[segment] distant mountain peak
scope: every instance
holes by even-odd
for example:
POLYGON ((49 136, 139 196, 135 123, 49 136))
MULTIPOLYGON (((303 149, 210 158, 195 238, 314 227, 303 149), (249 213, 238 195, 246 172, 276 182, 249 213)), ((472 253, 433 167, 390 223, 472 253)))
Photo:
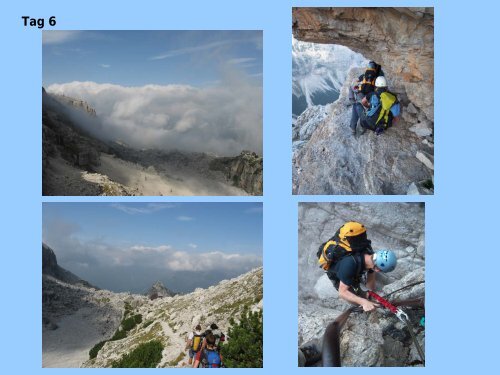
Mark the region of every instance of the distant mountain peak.
POLYGON ((173 292, 167 288, 166 288, 162 282, 158 280, 152 286, 148 291, 146 294, 151 300, 158 299, 156 298, 172 297, 176 295, 177 294, 173 292))

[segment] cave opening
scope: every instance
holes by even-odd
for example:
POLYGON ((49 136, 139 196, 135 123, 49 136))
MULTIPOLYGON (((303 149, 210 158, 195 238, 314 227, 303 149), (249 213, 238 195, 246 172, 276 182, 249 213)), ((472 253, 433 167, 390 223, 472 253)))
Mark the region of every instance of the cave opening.
POLYGON ((292 117, 296 118, 309 108, 315 106, 323 106, 335 102, 339 97, 341 89, 351 69, 357 67, 364 67, 368 61, 364 56, 344 46, 336 44, 324 44, 300 41, 292 37, 292 117))

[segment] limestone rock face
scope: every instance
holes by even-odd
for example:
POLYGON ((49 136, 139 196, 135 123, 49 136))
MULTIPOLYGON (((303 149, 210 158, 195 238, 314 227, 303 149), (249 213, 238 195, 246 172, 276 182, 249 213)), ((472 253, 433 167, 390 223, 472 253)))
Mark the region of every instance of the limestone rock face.
POLYGON ((392 87, 396 87, 397 92, 407 97, 419 111, 423 112, 428 120, 433 121, 434 117, 433 91, 434 83, 434 15, 433 8, 391 8, 387 7, 371 8, 328 8, 293 8, 293 35, 299 40, 318 43, 338 44, 346 46, 368 58, 381 63, 392 87))
POLYGON ((329 195, 352 194, 407 194, 411 183, 426 180, 433 180, 433 167, 431 163, 423 163, 416 155, 433 155, 433 148, 426 137, 421 137, 410 130, 410 126, 403 118, 378 137, 374 132, 367 130, 365 134, 353 136, 349 127, 352 111, 348 101, 348 87, 350 82, 362 72, 358 69, 352 69, 341 91, 339 99, 331 105, 311 107, 296 119, 294 130, 292 170, 293 194, 324 194, 329 195))
MULTIPOLYGON (((397 266, 394 271, 386 274, 378 273, 376 292, 383 296, 388 296, 392 302, 425 297, 424 206, 419 203, 301 203, 299 207, 299 254, 298 258, 299 274, 299 348, 309 347, 312 342, 320 343, 327 326, 349 307, 348 303, 338 298, 338 293, 326 275, 318 266, 316 252, 321 243, 329 239, 342 224, 351 220, 359 221, 365 225, 374 250, 389 249, 395 251, 398 258, 397 266)), ((371 313, 351 313, 341 333, 340 344, 342 366, 418 366, 422 363, 416 352, 407 328, 391 313, 381 308, 371 313)), ((421 346, 424 346, 425 330, 418 324, 425 312, 425 309, 404 307, 414 326, 414 331, 421 346)))
POLYGON ((213 160, 210 164, 210 168, 214 170, 219 170, 223 171, 228 181, 232 182, 233 186, 241 188, 252 195, 262 195, 263 191, 263 158, 253 152, 247 151, 242 151, 241 154, 235 157, 220 157, 213 160))
MULTIPOLYGON (((402 107, 402 114, 398 122, 378 138, 371 130, 362 136, 352 137, 349 127, 352 110, 348 101, 348 85, 363 72, 361 69, 352 69, 343 86, 338 100, 330 106, 309 108, 307 112, 297 118, 293 130, 293 193, 334 195, 347 194, 415 194, 415 186, 422 185, 431 186, 433 181, 434 88, 434 25, 433 8, 293 8, 293 33, 295 38, 302 41, 343 45, 382 65, 390 90, 397 95, 402 107)), ((433 194, 433 188, 419 190, 419 194, 433 194)))
POLYGON ((89 287, 94 287, 87 282, 81 279, 69 271, 63 268, 58 265, 56 256, 54 252, 50 247, 45 244, 42 244, 42 274, 44 275, 51 276, 61 281, 71 284, 79 285, 83 285, 89 287))

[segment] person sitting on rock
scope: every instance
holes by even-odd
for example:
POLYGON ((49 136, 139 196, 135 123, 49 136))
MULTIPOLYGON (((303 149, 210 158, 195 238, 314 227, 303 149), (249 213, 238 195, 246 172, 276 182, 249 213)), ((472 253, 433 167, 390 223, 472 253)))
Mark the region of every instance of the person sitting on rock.
POLYGON ((375 88, 375 84, 376 78, 380 76, 384 76, 384 72, 382 70, 380 65, 373 61, 370 61, 364 73, 357 78, 349 88, 349 101, 353 104, 362 100, 369 92, 373 92, 375 88))
POLYGON ((200 324, 198 324, 195 328, 195 332, 190 332, 188 336, 186 341, 186 345, 185 349, 188 350, 189 348, 189 362, 190 366, 193 362, 193 359, 200 350, 202 346, 203 336, 201 329, 202 329, 200 324))
POLYGON ((377 303, 372 302, 367 299, 367 293, 361 290, 360 285, 364 278, 366 286, 369 290, 375 289, 376 271, 389 272, 395 269, 397 260, 394 252, 387 250, 372 251, 371 242, 367 237, 366 229, 362 223, 351 221, 344 224, 328 241, 321 245, 317 253, 320 266, 326 271, 328 277, 338 291, 339 297, 351 303, 362 306, 364 311, 371 311, 378 307, 377 303))
POLYGON ((359 119, 361 130, 360 134, 364 134, 367 128, 373 131, 378 135, 380 134, 398 120, 401 110, 401 108, 396 95, 388 91, 386 77, 378 76, 375 82, 375 90, 364 96, 360 103, 356 102, 353 106, 352 115, 350 125, 351 130, 353 135, 356 135, 356 128, 359 119))

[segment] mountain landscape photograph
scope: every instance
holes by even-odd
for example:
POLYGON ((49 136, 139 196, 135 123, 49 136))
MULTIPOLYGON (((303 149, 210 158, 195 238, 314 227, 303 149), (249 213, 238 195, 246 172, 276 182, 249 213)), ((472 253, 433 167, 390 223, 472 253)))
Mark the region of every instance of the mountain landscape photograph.
POLYGON ((200 326, 208 339, 208 330, 215 324, 226 338, 217 345, 225 367, 262 367, 263 270, 262 265, 262 203, 43 203, 42 261, 42 367, 157 367, 192 367, 189 337, 200 326), (245 335, 241 335, 241 326, 245 326, 245 335))
POLYGON ((217 195, 263 195, 262 117, 262 31, 43 31, 42 46, 43 78, 42 91, 42 191, 44 196, 133 195, 158 196, 217 195))

